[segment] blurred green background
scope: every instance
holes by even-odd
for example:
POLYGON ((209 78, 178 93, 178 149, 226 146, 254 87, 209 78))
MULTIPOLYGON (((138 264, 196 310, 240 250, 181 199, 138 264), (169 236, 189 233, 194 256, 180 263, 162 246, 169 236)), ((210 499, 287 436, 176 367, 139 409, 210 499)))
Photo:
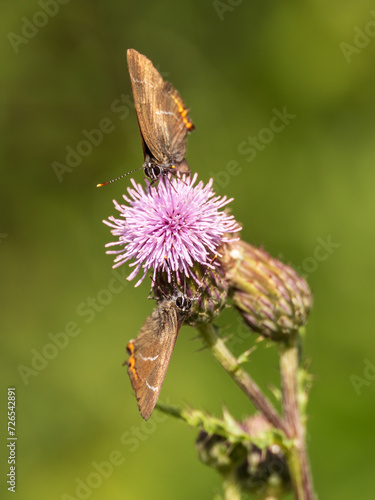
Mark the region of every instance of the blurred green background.
MULTIPOLYGON (((141 420, 123 363, 127 341, 136 335, 154 304, 147 300, 149 282, 136 289, 124 280, 130 270, 125 266, 114 274, 111 257, 104 254, 104 244, 112 239, 102 220, 115 212, 111 199, 120 200, 130 182, 130 178, 98 190, 94 185, 142 165, 142 152, 135 111, 127 104, 131 91, 126 62, 126 49, 132 47, 147 55, 181 93, 197 129, 188 140, 188 162, 205 182, 213 175, 218 193, 236 198, 231 209, 243 226, 243 239, 261 246, 307 275, 315 300, 307 331, 305 351, 315 378, 309 405, 308 444, 316 489, 321 499, 371 498, 374 493, 374 389, 375 339, 373 321, 375 170, 375 13, 372 1, 201 1, 175 2, 21 1, 0 3, 1 117, 1 358, 1 451, 2 491, 6 471, 6 387, 17 388, 17 491, 19 498, 166 499, 210 498, 221 486, 220 477, 197 460, 194 443, 196 432, 156 411, 147 425, 141 420), (110 120, 112 131, 58 177, 52 165, 67 164, 67 150, 76 150, 86 131, 97 129, 102 120, 110 120), (276 134, 268 131, 276 109, 294 116, 276 134), (102 480, 95 484, 95 466, 113 460, 113 471, 103 469, 102 480), (255 155, 245 143, 251 135, 260 145, 255 155), (62 345, 58 350, 48 347, 53 338, 62 345), (59 332, 70 331, 66 346, 59 332), (50 360, 36 359, 43 351, 50 360), (92 489, 81 486, 89 480, 92 489)), ((240 420, 253 411, 252 405, 205 350, 191 328, 182 328, 160 398, 176 405, 188 404, 220 416, 223 404, 240 420)), ((260 346, 247 368, 265 390, 279 380, 276 349, 260 346)), ((219 322, 228 327, 223 334, 242 331, 236 315, 227 310, 219 322)), ((236 351, 248 349, 256 339, 249 335, 240 346, 232 339, 236 351)), ((142 171, 133 175, 141 183, 142 171)))

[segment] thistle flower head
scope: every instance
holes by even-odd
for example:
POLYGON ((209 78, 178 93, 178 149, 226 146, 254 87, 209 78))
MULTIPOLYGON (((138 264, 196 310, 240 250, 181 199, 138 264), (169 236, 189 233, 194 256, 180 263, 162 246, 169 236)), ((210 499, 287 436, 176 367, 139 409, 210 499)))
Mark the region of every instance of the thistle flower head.
POLYGON ((192 268, 195 262, 207 267, 221 243, 232 240, 226 233, 233 233, 240 229, 234 218, 225 211, 219 211, 233 200, 225 197, 216 196, 212 188, 212 178, 205 186, 201 180, 197 185, 197 173, 191 178, 183 176, 183 178, 164 176, 155 187, 148 184, 146 190, 132 179, 133 188, 128 188, 128 196, 124 195, 125 204, 113 203, 119 212, 120 219, 112 216, 103 222, 110 227, 112 235, 117 237, 116 241, 107 244, 106 248, 121 247, 115 250, 107 250, 107 253, 116 255, 113 268, 133 259, 131 265, 134 269, 127 280, 133 279, 142 269, 144 273, 135 286, 140 284, 149 270, 153 268, 153 280, 158 272, 167 272, 169 282, 173 271, 179 283, 181 276, 194 276, 192 268))

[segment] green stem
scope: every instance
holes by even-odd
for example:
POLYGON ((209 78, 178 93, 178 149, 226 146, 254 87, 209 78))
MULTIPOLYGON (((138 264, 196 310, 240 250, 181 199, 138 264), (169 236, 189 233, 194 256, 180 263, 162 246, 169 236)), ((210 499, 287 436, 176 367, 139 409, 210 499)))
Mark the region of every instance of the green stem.
POLYGON ((294 443, 287 455, 288 464, 294 489, 296 500, 314 500, 314 495, 312 481, 305 443, 305 429, 301 418, 301 414, 298 402, 298 372, 299 368, 298 355, 298 337, 296 334, 287 345, 283 345, 280 349, 280 366, 282 386, 284 420, 287 426, 287 434, 294 439, 294 443))
POLYGON ((281 430, 287 435, 288 428, 286 424, 253 380, 241 367, 237 360, 217 333, 215 327, 211 324, 199 324, 197 328, 210 351, 227 372, 253 403, 254 405, 274 427, 281 430))

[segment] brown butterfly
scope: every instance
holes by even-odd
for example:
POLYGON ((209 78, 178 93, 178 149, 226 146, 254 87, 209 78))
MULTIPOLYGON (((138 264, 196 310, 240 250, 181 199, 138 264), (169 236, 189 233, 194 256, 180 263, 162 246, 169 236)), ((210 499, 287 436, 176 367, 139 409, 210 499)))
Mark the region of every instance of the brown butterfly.
POLYGON ((136 112, 141 136, 144 155, 144 161, 143 166, 146 176, 153 180, 157 180, 160 176, 172 171, 177 171, 183 173, 191 173, 185 158, 186 154, 186 135, 195 128, 188 115, 188 110, 176 89, 169 83, 164 80, 148 58, 133 49, 128 49, 127 54, 128 67, 130 76, 136 112))
POLYGON ((144 323, 137 338, 129 341, 127 348, 129 358, 125 363, 128 368, 128 374, 137 399, 139 411, 144 419, 148 420, 157 402, 179 331, 185 321, 192 313, 192 303, 200 300, 202 287, 205 286, 205 277, 217 256, 216 254, 206 268, 194 297, 190 298, 186 291, 186 280, 183 292, 179 291, 171 273, 172 287, 172 292, 167 296, 156 283, 158 305, 144 323))
POLYGON ((130 340, 127 346, 129 357, 126 363, 128 367, 128 374, 137 399, 139 411, 144 419, 148 420, 156 404, 179 332, 185 320, 189 316, 193 299, 179 292, 160 300, 157 306, 146 320, 135 340, 130 340))

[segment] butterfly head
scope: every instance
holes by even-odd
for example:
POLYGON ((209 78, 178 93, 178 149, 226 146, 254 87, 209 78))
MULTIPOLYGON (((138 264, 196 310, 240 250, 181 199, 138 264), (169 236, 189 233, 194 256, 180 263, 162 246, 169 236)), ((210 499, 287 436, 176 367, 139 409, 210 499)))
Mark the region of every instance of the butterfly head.
POLYGON ((176 306, 181 312, 185 313, 189 313, 191 311, 192 301, 194 300, 187 296, 182 293, 178 293, 178 295, 174 298, 174 302, 176 306))
POLYGON ((157 181, 162 174, 163 170, 160 166, 152 162, 146 162, 143 166, 145 175, 153 182, 157 181))

